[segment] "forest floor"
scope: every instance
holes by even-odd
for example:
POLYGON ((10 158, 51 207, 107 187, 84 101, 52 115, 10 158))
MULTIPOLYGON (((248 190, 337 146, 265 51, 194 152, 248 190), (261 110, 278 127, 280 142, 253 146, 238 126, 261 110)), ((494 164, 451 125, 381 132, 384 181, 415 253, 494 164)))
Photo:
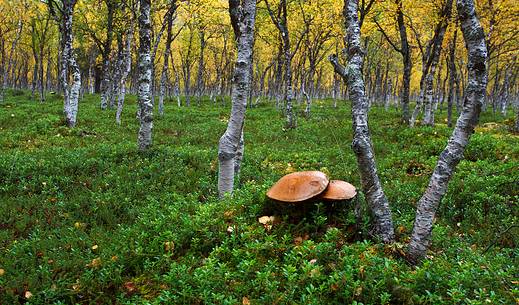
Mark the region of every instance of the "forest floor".
POLYGON ((297 130, 282 131, 284 119, 271 103, 248 110, 245 128, 245 155, 238 189, 233 196, 222 201, 217 199, 217 143, 226 126, 229 108, 204 100, 200 106, 178 108, 175 101, 167 101, 164 117, 155 116, 152 150, 139 154, 136 143, 138 126, 135 97, 128 97, 121 126, 115 125, 115 112, 99 110, 99 96, 88 96, 80 103, 77 128, 67 129, 62 122, 62 100, 53 95, 43 104, 31 100, 28 93, 14 91, 0 107, 0 304, 32 303, 211 304, 382 304, 390 303, 421 304, 513 304, 519 301, 519 136, 508 131, 513 119, 485 113, 449 186, 449 190, 441 204, 433 232, 433 242, 426 261, 416 269, 408 266, 402 257, 413 225, 415 205, 452 130, 445 125, 445 111, 437 116, 436 127, 409 128, 400 125, 398 110, 373 107, 370 113, 370 123, 380 176, 391 205, 398 242, 386 246, 367 239, 368 215, 356 228, 351 201, 331 214, 321 202, 299 219, 280 214, 272 226, 259 223, 258 218, 266 215, 266 190, 283 175, 296 170, 322 170, 333 179, 345 180, 360 187, 356 161, 350 146, 352 135, 349 103, 339 102, 336 110, 331 100, 315 101, 311 120, 299 117, 297 130))

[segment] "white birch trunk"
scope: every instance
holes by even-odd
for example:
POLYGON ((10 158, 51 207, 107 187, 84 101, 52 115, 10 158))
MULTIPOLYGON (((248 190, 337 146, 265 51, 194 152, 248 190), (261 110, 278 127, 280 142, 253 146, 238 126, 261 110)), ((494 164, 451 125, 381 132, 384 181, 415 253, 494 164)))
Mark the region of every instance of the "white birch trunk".
POLYGON ((138 145, 140 150, 146 150, 151 146, 152 142, 153 116, 153 105, 151 99, 152 64, 150 50, 151 52, 151 27, 150 12, 151 0, 140 0, 139 33, 139 39, 140 41, 138 66, 139 70, 138 93, 138 100, 140 128, 138 134, 138 145))
POLYGON ((356 155, 361 178, 362 188, 374 220, 373 233, 380 238, 383 242, 388 243, 394 241, 394 232, 391 213, 388 201, 385 195, 376 170, 375 158, 368 125, 368 101, 366 97, 364 82, 362 75, 363 58, 357 12, 358 0, 346 0, 344 7, 348 61, 348 66, 344 67, 339 64, 337 56, 331 56, 330 60, 334 67, 335 71, 341 75, 348 84, 348 90, 350 98, 352 102, 352 116, 354 137, 353 138, 352 147, 356 155))
POLYGON ((232 107, 227 129, 219 141, 218 154, 219 163, 218 184, 219 195, 221 198, 228 193, 233 193, 235 177, 240 168, 241 157, 243 154, 243 130, 247 100, 249 96, 251 88, 251 73, 254 38, 254 29, 256 9, 256 0, 229 0, 229 12, 231 16, 231 21, 236 37, 238 53, 234 69, 234 76, 232 84, 232 107), (242 144, 240 149, 240 141, 242 144))
POLYGON ((485 35, 476 14, 473 0, 457 0, 458 13, 465 42, 468 52, 468 61, 467 68, 469 72, 463 111, 458 119, 454 130, 445 149, 441 154, 429 182, 427 189, 418 203, 415 221, 407 256, 408 260, 412 263, 417 263, 424 257, 429 246, 433 223, 436 210, 442 198, 447 191, 448 183, 457 165, 463 157, 464 150, 478 122, 486 91, 487 79, 486 63, 487 57, 487 50, 485 42, 485 35))
POLYGON ((60 80, 64 94, 64 113, 66 122, 68 127, 74 127, 77 121, 76 117, 78 108, 79 96, 81 85, 81 75, 74 56, 72 47, 73 41, 73 34, 72 30, 73 18, 73 12, 76 1, 74 0, 63 1, 62 15, 60 21, 60 28, 62 36, 60 67, 60 80), (70 83, 70 78, 72 78, 72 82, 70 83))
POLYGON ((69 59, 69 63, 71 71, 72 82, 70 86, 69 101, 68 105, 65 105, 65 110, 66 120, 68 127, 73 127, 76 125, 78 108, 80 94, 81 84, 81 74, 78 66, 73 54, 72 53, 69 59))

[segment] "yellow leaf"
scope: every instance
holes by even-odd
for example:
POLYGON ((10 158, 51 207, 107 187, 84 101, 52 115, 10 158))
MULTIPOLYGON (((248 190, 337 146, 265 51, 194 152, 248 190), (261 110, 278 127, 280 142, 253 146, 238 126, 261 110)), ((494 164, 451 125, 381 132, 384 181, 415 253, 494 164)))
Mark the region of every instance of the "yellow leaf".
POLYGON ((97 268, 101 266, 101 260, 100 258, 96 258, 92 260, 91 263, 87 264, 87 267, 97 268))
POLYGON ((170 241, 168 241, 164 243, 164 250, 167 252, 173 252, 175 247, 175 246, 174 242, 170 241))

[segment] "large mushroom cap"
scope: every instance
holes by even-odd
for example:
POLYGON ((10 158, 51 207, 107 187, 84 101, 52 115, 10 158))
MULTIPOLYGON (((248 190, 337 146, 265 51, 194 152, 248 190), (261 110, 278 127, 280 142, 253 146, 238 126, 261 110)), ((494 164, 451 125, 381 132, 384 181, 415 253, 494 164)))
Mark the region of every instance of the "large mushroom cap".
POLYGON ((356 188, 351 184, 347 182, 339 180, 332 180, 329 184, 327 189, 321 194, 321 198, 328 200, 348 200, 356 196, 356 188))
POLYGON ((267 196, 271 199, 284 202, 299 202, 307 200, 321 194, 327 187, 329 183, 328 177, 323 173, 319 171, 305 171, 301 172, 297 172, 286 175, 279 180, 267 193, 267 196))

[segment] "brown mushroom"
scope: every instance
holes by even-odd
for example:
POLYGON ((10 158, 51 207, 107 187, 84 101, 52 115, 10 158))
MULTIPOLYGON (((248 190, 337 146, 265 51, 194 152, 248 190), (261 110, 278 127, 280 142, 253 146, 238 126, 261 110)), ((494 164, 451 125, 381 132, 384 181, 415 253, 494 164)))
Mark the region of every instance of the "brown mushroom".
POLYGON ((321 194, 327 187, 329 183, 328 177, 323 173, 319 171, 305 171, 301 172, 297 172, 286 175, 279 180, 267 193, 267 196, 271 199, 278 201, 292 203, 305 201, 321 194))
POLYGON ((321 194, 320 198, 327 200, 347 200, 351 199, 356 196, 356 188, 351 184, 347 182, 339 180, 331 180, 329 184, 327 189, 321 194))

